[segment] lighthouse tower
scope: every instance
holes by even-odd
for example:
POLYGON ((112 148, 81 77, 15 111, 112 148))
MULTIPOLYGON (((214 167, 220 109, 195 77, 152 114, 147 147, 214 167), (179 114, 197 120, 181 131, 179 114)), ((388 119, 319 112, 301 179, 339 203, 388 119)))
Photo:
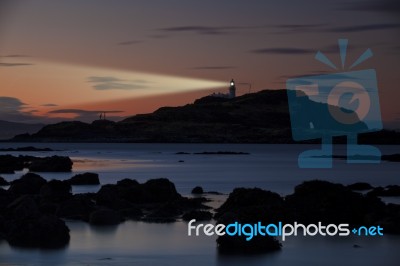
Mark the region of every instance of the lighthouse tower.
POLYGON ((229 98, 235 98, 236 96, 236 90, 235 83, 233 79, 232 78, 230 82, 229 93, 229 98))

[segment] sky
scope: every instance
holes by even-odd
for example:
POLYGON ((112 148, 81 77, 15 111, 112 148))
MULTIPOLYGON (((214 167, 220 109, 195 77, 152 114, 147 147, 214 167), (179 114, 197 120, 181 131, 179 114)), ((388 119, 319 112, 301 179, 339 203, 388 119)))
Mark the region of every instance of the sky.
POLYGON ((351 70, 376 69, 382 115, 385 128, 400 128, 399 86, 400 78, 400 3, 396 0, 324 0, 284 0, 278 1, 212 0, 112 0, 1 0, 0 8, 0 120, 31 123, 50 123, 70 119, 90 122, 98 118, 99 112, 106 111, 109 119, 118 120, 134 114, 151 112, 163 106, 177 106, 191 103, 196 99, 213 93, 227 91, 230 79, 235 78, 239 95, 264 89, 286 89, 286 79, 306 75, 337 73, 349 71, 349 66, 369 47, 373 52, 373 57, 351 70), (342 38, 350 40, 345 67, 341 67, 337 41, 342 38), (334 63, 339 66, 336 71, 314 59, 318 51, 323 52, 334 63))

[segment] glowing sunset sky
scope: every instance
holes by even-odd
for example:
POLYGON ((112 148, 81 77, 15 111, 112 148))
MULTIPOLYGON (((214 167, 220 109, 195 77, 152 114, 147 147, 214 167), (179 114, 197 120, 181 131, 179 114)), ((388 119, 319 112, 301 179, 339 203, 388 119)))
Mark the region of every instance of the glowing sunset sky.
MULTIPOLYGON (((298 1, 294 0, 272 1, 215 1, 151 0, 145 1, 111 0, 5 0, 1 0, 0 8, 0 120, 23 122, 54 122, 67 118, 91 121, 98 116, 98 111, 113 111, 108 115, 117 120, 133 114, 150 112, 162 106, 175 106, 189 103, 212 92, 226 90, 230 79, 234 78, 240 83, 251 83, 253 91, 264 89, 284 89, 287 77, 334 72, 313 58, 319 49, 338 65, 340 61, 336 39, 343 38, 349 39, 348 59, 349 65, 369 47, 375 55, 354 70, 376 68, 382 112, 385 127, 400 128, 400 91, 398 87, 400 65, 400 6, 396 0, 320 1, 314 0, 298 1)), ((238 85, 239 94, 248 92, 248 85, 238 85)), ((346 67, 337 72, 348 71, 346 67)))

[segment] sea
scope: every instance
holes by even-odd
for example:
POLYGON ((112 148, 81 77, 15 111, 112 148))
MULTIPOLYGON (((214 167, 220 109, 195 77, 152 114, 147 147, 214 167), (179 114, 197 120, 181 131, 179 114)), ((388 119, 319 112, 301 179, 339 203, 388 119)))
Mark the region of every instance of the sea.
MULTIPOLYGON (((53 150, 48 152, 0 152, 0 154, 43 156, 61 155, 70 157, 74 163, 72 173, 39 173, 46 179, 65 180, 78 173, 94 172, 99 174, 101 186, 73 186, 73 193, 97 192, 103 184, 113 184, 122 179, 129 178, 142 182, 150 179, 163 177, 173 181, 178 192, 185 196, 191 196, 190 192, 196 186, 202 186, 204 190, 222 193, 221 195, 206 194, 213 201, 209 204, 214 207, 221 205, 233 189, 239 187, 257 187, 276 192, 283 196, 293 193, 294 187, 304 181, 317 179, 346 184, 358 182, 367 182, 374 186, 400 185, 400 163, 390 162, 349 164, 344 159, 334 159, 332 169, 302 169, 298 167, 298 155, 305 150, 318 149, 318 145, 228 144, 115 144, 93 143, 0 143, 0 149, 33 146, 37 148, 49 148, 53 150), (211 154, 218 152, 230 152, 238 154, 211 154)), ((400 262, 400 236, 388 235, 377 237, 362 237, 358 236, 340 237, 289 237, 284 241, 282 250, 268 254, 247 256, 218 254, 215 236, 188 236, 186 222, 180 221, 168 224, 148 223, 136 221, 127 221, 117 226, 109 227, 95 227, 79 221, 65 221, 70 229, 71 240, 67 247, 55 250, 29 249, 10 247, 6 241, 0 241, 0 265, 189 265, 216 265, 220 266, 231 265, 305 265, 373 265, 398 266, 400 262)), ((400 153, 400 146, 387 145, 378 147, 383 154, 400 153)), ((15 180, 28 171, 24 170, 11 174, 0 174, 8 181, 15 180)), ((334 149, 334 155, 345 155, 346 145, 336 145, 334 149)), ((386 202, 400 204, 400 198, 396 197, 382 198, 386 202)))

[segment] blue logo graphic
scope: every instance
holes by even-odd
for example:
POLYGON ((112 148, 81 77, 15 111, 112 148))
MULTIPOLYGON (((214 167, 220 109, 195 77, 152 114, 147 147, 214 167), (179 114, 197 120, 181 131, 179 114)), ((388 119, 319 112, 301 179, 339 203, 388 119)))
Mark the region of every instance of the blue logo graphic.
MULTIPOLYGON (((343 72, 321 75, 298 77, 286 81, 293 140, 297 141, 321 139, 322 143, 321 149, 305 151, 299 155, 298 162, 300 168, 332 168, 332 137, 339 136, 347 136, 347 163, 380 163, 381 151, 374 146, 357 144, 358 133, 378 131, 382 129, 382 124, 379 101, 376 73, 374 69, 364 70, 343 72)), ((344 70, 348 40, 340 38, 339 44, 341 63, 344 70)), ((372 56, 372 51, 368 48, 349 68, 350 70, 372 56)), ((337 68, 323 53, 318 52, 314 58, 336 70, 337 68)))

